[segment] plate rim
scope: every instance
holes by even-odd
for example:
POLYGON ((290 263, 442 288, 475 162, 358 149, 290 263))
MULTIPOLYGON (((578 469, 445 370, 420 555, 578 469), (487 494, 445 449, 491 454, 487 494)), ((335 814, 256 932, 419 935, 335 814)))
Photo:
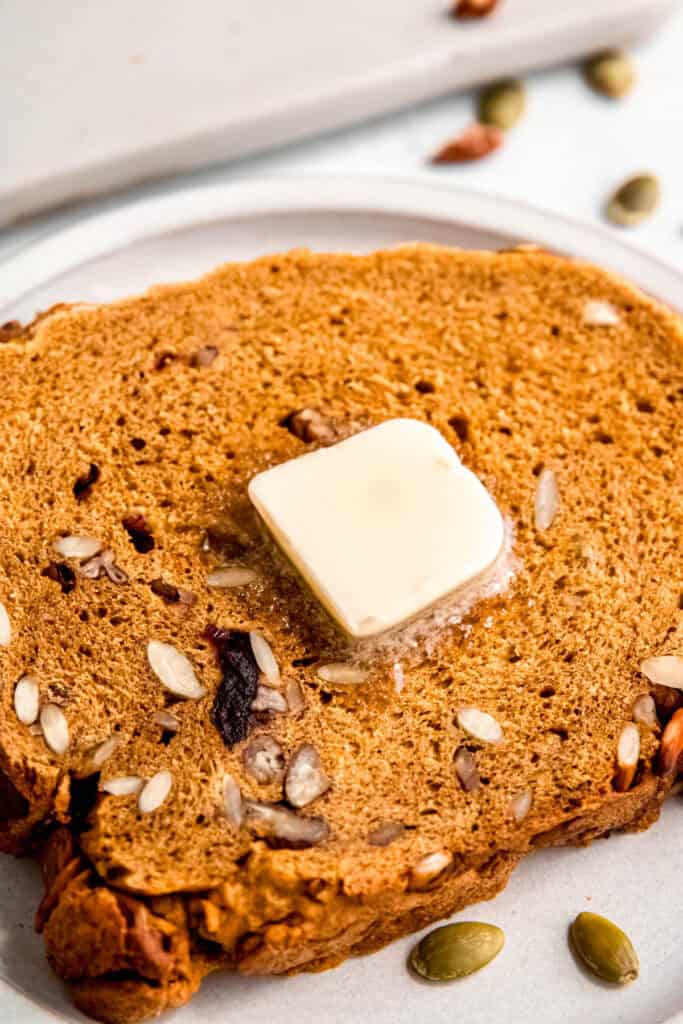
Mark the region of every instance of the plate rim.
POLYGON ((616 231, 500 195, 428 180, 422 176, 398 177, 383 176, 273 175, 255 179, 183 188, 155 196, 125 200, 113 209, 84 216, 75 223, 27 244, 0 264, 2 283, 0 307, 3 311, 49 281, 89 261, 153 237, 221 219, 257 217, 270 214, 351 213, 414 216, 506 236, 512 241, 526 240, 595 263, 622 276, 672 308, 683 312, 683 272, 616 235, 616 231))

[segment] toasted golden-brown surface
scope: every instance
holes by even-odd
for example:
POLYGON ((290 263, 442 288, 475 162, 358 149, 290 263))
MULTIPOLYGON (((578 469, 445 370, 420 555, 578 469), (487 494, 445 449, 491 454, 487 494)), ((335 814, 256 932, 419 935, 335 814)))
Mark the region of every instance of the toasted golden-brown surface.
POLYGON ((681 595, 683 333, 677 318, 627 285, 592 267, 534 252, 490 254, 411 246, 363 257, 298 253, 223 267, 196 283, 154 289, 145 296, 107 306, 58 310, 0 344, 0 597, 12 626, 9 646, 0 648, 1 849, 17 852, 62 821, 47 847, 48 892, 40 917, 51 962, 73 984, 78 1005, 103 1020, 130 1022, 187 1000, 205 972, 223 965, 254 973, 324 967, 497 892, 520 855, 546 842, 586 841, 615 827, 650 823, 668 781, 656 777, 660 730, 640 724, 640 758, 634 779, 617 779, 617 742, 648 682, 638 671, 643 658, 675 650, 683 638, 681 595), (264 540, 245 493, 249 479, 265 467, 398 415, 424 419, 440 430, 489 488, 514 530, 515 578, 507 594, 478 603, 465 622, 434 633, 414 651, 350 650, 264 540), (281 802, 282 781, 259 782, 245 767, 245 747, 263 733, 280 743, 286 764, 302 744, 314 745, 332 786, 297 814, 324 819, 322 839, 304 850, 264 837, 251 816, 238 828, 223 813, 223 775, 230 773, 246 801, 281 802), (222 672, 206 629, 260 630, 278 658, 284 694, 298 680, 306 706, 249 717, 249 739, 226 745, 211 715, 222 672), (41 705, 57 704, 69 725, 69 748, 60 755, 14 713, 14 685, 25 674, 38 681, 41 705), (96 795, 94 751, 112 736, 120 742, 101 767, 99 781, 171 772, 171 793, 156 811, 140 814, 137 795, 96 795), (188 656, 205 696, 177 701, 164 688, 147 661, 148 641, 169 643, 188 656), (63 536, 92 537, 113 554, 115 582, 54 551, 63 536), (490 713, 503 728, 503 743, 487 745, 461 731, 455 715, 465 705, 490 713), (558 512, 546 530, 535 525, 534 500, 544 470, 553 470, 559 492, 558 512), (322 663, 352 660, 369 672, 365 685, 344 686, 319 680, 322 663), (255 570, 257 581, 228 589, 207 587, 207 575, 225 563, 255 570), (474 755, 481 785, 466 792, 454 769, 454 754, 464 745, 474 755), (372 833, 389 822, 396 826, 390 845, 374 846, 372 833), (174 734, 154 720, 167 709, 180 721, 174 734), (518 821, 509 805, 521 793, 531 809, 518 821), (404 686, 396 686, 395 658, 402 662, 404 686))

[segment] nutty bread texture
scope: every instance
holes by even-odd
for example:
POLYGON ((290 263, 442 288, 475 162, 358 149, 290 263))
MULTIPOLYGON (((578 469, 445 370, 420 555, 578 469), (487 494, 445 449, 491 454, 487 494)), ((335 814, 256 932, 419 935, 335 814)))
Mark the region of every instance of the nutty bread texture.
POLYGON ((615 828, 643 828, 653 821, 671 778, 657 774, 660 728, 640 725, 640 761, 629 790, 615 790, 617 742, 638 697, 652 688, 638 670, 642 658, 682 648, 683 628, 680 540, 683 524, 683 334, 679 318, 630 286, 597 268, 536 251, 486 253, 413 245, 365 256, 294 253, 221 267, 197 282, 163 287, 109 306, 60 308, 0 343, 0 597, 11 622, 11 643, 0 649, 0 849, 39 852, 47 890, 38 917, 51 965, 71 983, 76 1004, 99 1020, 128 1024, 185 1002, 207 972, 224 967, 254 974, 322 969, 497 893, 520 857, 541 845, 586 842, 615 828), (245 491, 256 472, 355 431, 399 415, 423 419, 439 429, 487 486, 514 529, 515 578, 507 594, 478 603, 464 622, 442 630, 403 661, 404 686, 395 687, 394 651, 353 652, 264 540, 245 491), (264 733, 277 739, 288 760, 303 743, 315 745, 332 787, 298 815, 323 817, 328 835, 316 845, 299 850, 229 821, 222 810, 222 780, 229 772, 248 801, 281 802, 282 784, 257 782, 244 763, 248 740, 264 733), (206 627, 260 631, 275 652, 284 684, 301 686, 303 709, 251 714, 248 739, 226 746, 211 714, 222 673, 206 627), (38 680, 41 702, 59 706, 69 725, 69 747, 59 756, 14 713, 14 685, 26 673, 38 680), (150 669, 145 649, 152 638, 171 644, 189 658, 206 693, 198 700, 174 701, 150 669), (55 554, 54 542, 65 535, 94 537, 113 555, 119 579, 83 577, 78 564, 55 554), (172 772, 172 791, 156 812, 140 814, 137 796, 98 794, 98 783, 123 775, 149 779, 162 769, 172 772), (455 717, 463 705, 489 712, 503 726, 504 742, 489 746, 462 732, 455 717), (556 473, 560 509, 548 530, 534 526, 534 496, 543 467, 556 473), (366 685, 342 686, 320 681, 315 666, 356 657, 369 668, 366 685), (256 571, 257 582, 227 590, 207 587, 207 573, 234 561, 256 571), (463 744, 475 755, 481 785, 464 792, 452 763, 463 744), (609 302, 617 323, 589 323, 586 305, 609 302), (511 799, 530 790, 532 806, 521 822, 510 812, 511 799), (385 847, 367 841, 385 823, 401 826, 385 847), (119 745, 96 771, 93 751, 113 736, 119 745), (179 730, 169 734, 153 717, 164 708, 178 717, 179 730))

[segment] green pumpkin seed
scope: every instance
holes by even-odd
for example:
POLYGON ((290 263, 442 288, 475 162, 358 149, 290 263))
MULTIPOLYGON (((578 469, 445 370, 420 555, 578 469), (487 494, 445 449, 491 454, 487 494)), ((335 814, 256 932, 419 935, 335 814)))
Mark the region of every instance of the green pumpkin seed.
POLYGON ((590 86, 598 93, 613 98, 619 98, 627 94, 634 85, 636 78, 635 68, 629 56, 620 50, 612 50, 597 55, 590 59, 584 66, 585 76, 590 86))
POLYGON ((659 204, 661 188, 658 179, 652 174, 642 174, 629 179, 620 186, 609 201, 607 208, 607 215, 612 222, 624 226, 632 226, 642 221, 652 214, 659 204))
POLYGON ((526 104, 526 93, 524 83, 518 80, 509 79, 490 85, 481 92, 479 99, 479 119, 481 123, 497 127, 502 130, 509 130, 519 121, 524 112, 526 104))
POLYGON ((575 952, 590 971, 602 979, 615 984, 624 984, 634 981, 639 975, 639 961, 633 945, 627 935, 608 919, 594 913, 584 912, 577 916, 570 929, 570 939, 575 952))
POLYGON ((495 958, 503 948, 505 938, 502 930, 493 925, 477 922, 460 922, 455 924, 439 927, 428 934, 415 946, 410 955, 410 965, 419 975, 431 981, 448 981, 463 977, 480 970, 495 958))

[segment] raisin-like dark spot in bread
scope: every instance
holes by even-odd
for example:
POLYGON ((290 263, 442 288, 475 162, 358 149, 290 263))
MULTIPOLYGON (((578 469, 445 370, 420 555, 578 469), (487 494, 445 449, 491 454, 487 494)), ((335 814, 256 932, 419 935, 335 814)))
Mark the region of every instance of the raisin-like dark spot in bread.
POLYGON ((76 585, 76 577, 74 572, 65 562, 51 562, 40 574, 60 584, 63 593, 67 594, 74 590, 76 585))
POLYGON ((249 633, 240 631, 221 629, 212 624, 207 627, 205 635, 215 647, 222 674, 222 680, 217 692, 212 711, 212 719, 226 746, 230 747, 246 738, 249 729, 250 709, 256 695, 260 671, 253 655, 249 633))
POLYGON ((100 474, 100 468, 95 464, 91 462, 87 472, 78 477, 73 486, 73 493, 77 500, 83 500, 88 496, 93 485, 99 480, 100 474))
POLYGON ((137 552, 144 554, 150 552, 155 546, 155 540, 147 524, 144 516, 139 515, 125 517, 122 521, 122 525, 128 534, 137 552))
POLYGON ((181 594, 178 588, 166 582, 161 578, 156 578, 150 582, 150 588, 154 594, 162 598, 164 602, 169 604, 176 603, 180 600, 181 594))

